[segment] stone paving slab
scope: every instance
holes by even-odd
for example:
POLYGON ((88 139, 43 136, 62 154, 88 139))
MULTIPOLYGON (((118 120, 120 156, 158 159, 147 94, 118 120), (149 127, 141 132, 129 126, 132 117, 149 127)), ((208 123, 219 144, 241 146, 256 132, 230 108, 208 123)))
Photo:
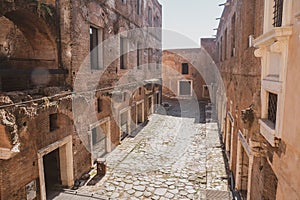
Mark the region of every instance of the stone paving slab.
POLYGON ((85 186, 80 188, 77 192, 87 192, 96 194, 105 199, 207 199, 207 190, 228 192, 227 177, 218 135, 217 125, 213 123, 203 124, 195 123, 194 118, 184 118, 157 114, 153 114, 149 120, 148 125, 143 129, 139 133, 135 138, 128 138, 107 157, 107 166, 108 168, 106 176, 94 186, 85 186))

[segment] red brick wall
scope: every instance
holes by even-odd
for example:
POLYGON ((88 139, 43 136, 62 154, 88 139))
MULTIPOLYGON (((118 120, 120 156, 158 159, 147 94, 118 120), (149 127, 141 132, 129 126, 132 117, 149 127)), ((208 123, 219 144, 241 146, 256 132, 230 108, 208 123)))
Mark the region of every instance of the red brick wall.
MULTIPOLYGON (((260 134, 258 120, 260 117, 261 104, 260 99, 260 92, 261 64, 259 59, 254 57, 254 47, 249 47, 248 44, 249 43, 248 39, 250 35, 254 35, 255 38, 263 32, 263 0, 249 1, 243 0, 238 1, 230 2, 230 6, 226 6, 223 12, 217 32, 216 42, 218 58, 217 61, 226 90, 227 102, 227 112, 231 106, 232 108, 232 115, 235 120, 232 144, 233 148, 232 155, 233 162, 232 171, 236 177, 236 164, 237 160, 236 156, 237 152, 237 133, 240 129, 243 133, 245 128, 249 133, 245 136, 248 142, 251 140, 258 143, 264 141, 260 134), (241 111, 248 108, 252 103, 254 106, 254 121, 251 123, 244 123, 242 120, 241 111), (232 43, 235 39, 235 56, 232 52, 232 43), (235 14, 235 26, 233 30, 232 18, 235 14), (227 31, 227 39, 226 36, 225 31, 227 31), (225 40, 228 43, 225 45, 225 40), (224 56, 220 55, 221 52, 224 56)), ((259 166, 255 163, 253 167, 252 181, 253 191, 255 191, 259 185, 258 181, 255 177, 259 166)))
MULTIPOLYGON (((197 66, 195 66, 187 60, 179 55, 171 51, 165 50, 163 52, 163 64, 162 62, 163 68, 162 74, 163 86, 163 96, 167 96, 171 95, 171 97, 175 97, 176 94, 177 96, 178 91, 178 87, 177 85, 179 80, 183 80, 184 79, 193 81, 193 88, 195 95, 198 100, 201 100, 208 99, 202 95, 203 93, 203 85, 207 85, 206 84, 201 75, 199 70, 197 70, 197 66), (188 63, 189 69, 189 74, 182 74, 182 63, 188 63), (170 83, 171 81, 171 88, 169 87, 170 83)), ((195 50, 198 51, 198 49, 195 50)))

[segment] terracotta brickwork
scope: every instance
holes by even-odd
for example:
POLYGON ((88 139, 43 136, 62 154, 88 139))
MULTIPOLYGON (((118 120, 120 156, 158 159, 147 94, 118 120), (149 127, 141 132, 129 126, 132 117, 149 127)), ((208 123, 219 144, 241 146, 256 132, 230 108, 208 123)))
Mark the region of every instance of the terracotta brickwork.
POLYGON ((261 113, 260 88, 261 70, 260 60, 253 55, 255 49, 252 45, 252 40, 263 32, 263 0, 255 1, 228 1, 223 11, 217 31, 217 36, 215 40, 216 51, 207 45, 207 40, 202 39, 202 46, 206 48, 216 62, 221 74, 226 90, 226 110, 217 110, 225 115, 221 118, 220 124, 231 176, 233 181, 231 183, 232 188, 238 191, 240 196, 246 199, 261 199, 262 193, 261 182, 264 182, 263 173, 260 169, 262 153, 259 150, 263 144, 264 140, 259 133, 259 121, 261 113))
MULTIPOLYGON (((294 1, 283 1, 282 11, 278 11, 282 18, 274 17, 275 1, 255 0, 257 1, 227 1, 218 27, 216 41, 216 52, 207 45, 207 40, 202 40, 203 45, 216 61, 220 70, 226 90, 227 101, 217 103, 226 105, 226 110, 218 110, 219 113, 225 113, 219 121, 230 170, 232 177, 231 185, 236 195, 240 196, 245 199, 299 199, 299 172, 295 169, 298 165, 299 149, 295 142, 297 138, 297 133, 291 130, 297 130, 297 123, 293 123, 298 118, 293 114, 297 109, 295 102, 297 94, 295 86, 298 79, 295 56, 298 52, 297 44, 298 40, 299 4, 294 1), (274 118, 270 117, 275 111, 274 118), (279 24, 278 20, 282 20, 279 24)), ((279 2, 275 4, 280 7, 279 2)))
POLYGON ((177 49, 175 50, 164 50, 163 55, 162 66, 163 64, 162 72, 163 90, 163 94, 165 98, 189 98, 193 97, 199 100, 209 100, 209 90, 203 78, 202 77, 201 70, 199 70, 199 66, 195 66, 191 63, 189 59, 193 54, 197 55, 200 54, 201 49, 177 49), (181 95, 180 88, 180 81, 191 81, 190 85, 192 91, 190 95, 181 95))
POLYGON ((15 1, 0 1, 0 23, 1 27, 0 40, 0 155, 0 198, 5 200, 26 199, 26 185, 34 181, 37 187, 36 192, 37 199, 45 199, 45 172, 42 167, 45 156, 58 149, 60 159, 68 158, 60 161, 60 175, 63 186, 71 187, 82 175, 91 169, 92 163, 97 157, 91 153, 93 149, 93 128, 101 124, 107 143, 104 148, 107 153, 113 150, 120 142, 119 114, 122 109, 129 107, 132 120, 130 124, 132 131, 138 127, 136 120, 137 102, 143 100, 144 122, 153 109, 156 103, 161 103, 156 94, 161 94, 160 64, 161 56, 161 40, 160 29, 162 25, 162 7, 156 0, 147 1, 143 0, 138 11, 136 1, 124 1, 119 0, 109 1, 33 1, 29 3, 22 0, 15 1), (90 52, 91 40, 91 28, 97 29, 97 42, 107 41, 103 49, 103 56, 98 58, 107 69, 90 70, 91 64, 90 52), (134 49, 127 54, 126 69, 120 69, 120 36, 128 39, 128 50, 134 49), (125 32, 144 27, 154 27, 159 28, 149 34, 145 34, 136 41, 135 33, 125 32), (137 54, 136 45, 141 42, 139 64, 137 60, 137 54), (121 100, 116 101, 117 94, 121 94, 121 100), (83 87, 86 93, 79 93, 83 87), (156 43, 152 47, 147 45, 156 43), (140 87, 142 92, 138 95, 140 87), (141 65, 138 70, 136 65, 141 65), (118 38, 113 41, 113 37, 118 38), (71 145, 69 140, 71 136, 71 145))

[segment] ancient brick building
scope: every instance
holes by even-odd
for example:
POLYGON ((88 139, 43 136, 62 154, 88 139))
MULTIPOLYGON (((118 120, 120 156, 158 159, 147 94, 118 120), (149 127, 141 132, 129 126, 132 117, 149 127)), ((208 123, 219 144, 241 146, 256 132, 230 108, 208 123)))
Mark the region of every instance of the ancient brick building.
POLYGON ((231 184, 234 194, 244 199, 299 199, 299 173, 296 168, 299 162, 299 149, 295 142, 297 138, 297 126, 295 112, 297 112, 297 89, 296 84, 298 79, 297 62, 295 58, 298 52, 299 33, 299 3, 295 1, 262 0, 250 1, 228 1, 224 5, 224 10, 220 20, 215 43, 216 51, 212 50, 210 46, 204 45, 212 55, 220 70, 226 91, 226 99, 216 102, 217 111, 220 116, 219 121, 231 174, 231 184))
POLYGON ((194 98, 198 100, 207 100, 210 98, 209 93, 209 89, 204 80, 201 73, 202 71, 198 66, 194 66, 189 59, 193 54, 197 56, 200 55, 201 49, 178 49, 174 50, 163 50, 162 69, 163 95, 167 98, 185 99, 194 98))
POLYGON ((237 191, 236 195, 240 196, 244 199, 260 199, 259 183, 260 181, 254 174, 259 170, 261 159, 259 150, 261 146, 262 138, 259 133, 259 122, 261 105, 260 102, 260 81, 261 67, 258 59, 254 57, 254 48, 252 44, 253 37, 256 37, 262 33, 263 5, 263 0, 251 1, 227 1, 224 8, 217 31, 215 43, 215 51, 204 43, 204 48, 208 49, 216 63, 220 71, 224 85, 226 94, 224 101, 217 101, 217 110, 219 115, 220 127, 222 132, 231 178, 231 184, 232 190, 237 191))
POLYGON ((118 0, 102 1, 32 1, 20 0, 12 1, 0 0, 0 7, 0 160, 0 199, 10 200, 21 199, 45 199, 51 185, 70 187, 74 185, 74 181, 90 170, 94 161, 112 150, 128 135, 141 125, 153 111, 155 105, 160 103, 161 93, 160 80, 161 40, 161 6, 156 0, 150 1, 141 0, 131 1, 118 0))

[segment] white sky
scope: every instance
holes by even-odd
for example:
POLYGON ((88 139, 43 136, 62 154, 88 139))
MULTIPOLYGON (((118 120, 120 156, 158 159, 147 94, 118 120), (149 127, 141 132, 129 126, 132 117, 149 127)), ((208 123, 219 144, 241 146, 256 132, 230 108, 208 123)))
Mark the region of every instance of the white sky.
POLYGON ((178 34, 182 34, 182 36, 177 35, 176 33, 172 33, 168 31, 163 33, 163 49, 182 48, 200 48, 200 38, 205 37, 212 37, 217 32, 212 29, 217 28, 219 21, 215 19, 222 15, 223 6, 217 6, 227 0, 157 0, 162 4, 163 8, 163 29, 177 32, 178 34))

